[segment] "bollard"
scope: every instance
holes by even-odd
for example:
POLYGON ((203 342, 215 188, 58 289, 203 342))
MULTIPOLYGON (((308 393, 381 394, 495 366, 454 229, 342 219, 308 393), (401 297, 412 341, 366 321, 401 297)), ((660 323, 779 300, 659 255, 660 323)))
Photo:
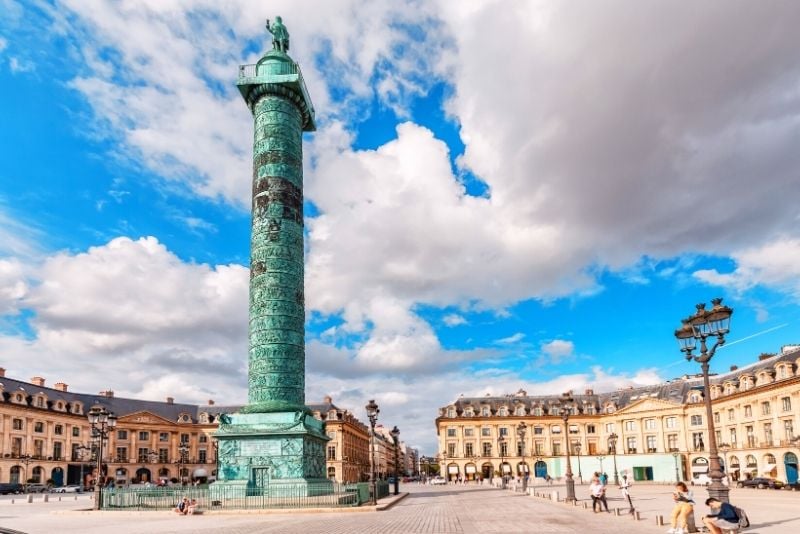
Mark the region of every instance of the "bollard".
POLYGON ((44 492, 42 502, 49 502, 49 495, 45 493, 44 492))
POLYGON ((554 502, 558 502, 559 500, 559 495, 558 491, 555 491, 551 492, 551 500, 554 502))
POLYGON ((657 515, 656 518, 656 525, 659 526, 663 526, 664 524, 664 519, 662 515, 657 515))
POLYGON ((12 505, 13 503, 14 505, 15 501, 12 497, 11 502, 12 505))
POLYGON ((619 508, 615 508, 614 511, 614 515, 616 516, 620 516, 621 514, 621 509, 619 508))
POLYGON ((27 501, 28 503, 32 503, 33 501, 33 496, 32 494, 28 494, 27 497, 27 501))
POLYGON ((641 519, 640 512, 638 511, 634 511, 632 515, 633 515, 635 521, 639 521, 641 519))
POLYGON ((586 502, 583 502, 583 507, 584 509, 588 509, 588 504, 590 503, 586 502))

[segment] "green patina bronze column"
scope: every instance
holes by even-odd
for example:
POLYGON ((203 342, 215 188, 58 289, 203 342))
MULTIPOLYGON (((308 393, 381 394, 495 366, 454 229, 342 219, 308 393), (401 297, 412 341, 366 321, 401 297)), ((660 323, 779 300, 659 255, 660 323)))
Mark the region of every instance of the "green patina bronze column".
POLYGON ((249 404, 243 411, 252 413, 302 409, 304 405, 305 356, 304 351, 304 281, 302 132, 315 130, 313 109, 298 66, 288 55, 288 32, 278 16, 277 22, 268 28, 273 32, 273 48, 254 66, 241 67, 238 86, 254 118, 251 254, 249 316, 249 404))
POLYGON ((274 24, 267 23, 267 29, 272 35, 272 48, 254 65, 240 66, 237 86, 253 116, 254 123, 249 324, 248 403, 236 413, 220 415, 219 423, 218 482, 213 486, 222 499, 230 487, 246 487, 248 491, 258 490, 274 495, 318 494, 330 492, 331 485, 325 474, 325 437, 323 424, 311 415, 304 403, 305 362, 304 341, 304 263, 302 133, 315 130, 314 110, 298 65, 289 57, 289 33, 278 16, 274 24))

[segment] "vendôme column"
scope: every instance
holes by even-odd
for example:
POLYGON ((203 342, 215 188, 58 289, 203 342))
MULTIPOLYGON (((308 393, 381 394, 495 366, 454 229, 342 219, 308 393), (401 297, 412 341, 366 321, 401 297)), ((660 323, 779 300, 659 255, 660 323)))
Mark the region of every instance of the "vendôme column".
POLYGON ((272 35, 272 48, 254 65, 240 66, 237 86, 253 115, 254 127, 249 320, 248 403, 235 413, 219 415, 219 429, 215 435, 219 442, 217 500, 224 500, 226 495, 238 495, 241 489, 261 488, 271 495, 326 494, 333 488, 325 473, 325 446, 327 439, 322 422, 314 418, 305 406, 304 297, 304 266, 302 133, 315 130, 314 111, 298 65, 289 57, 289 33, 278 16, 273 24, 267 21, 267 29, 272 35))

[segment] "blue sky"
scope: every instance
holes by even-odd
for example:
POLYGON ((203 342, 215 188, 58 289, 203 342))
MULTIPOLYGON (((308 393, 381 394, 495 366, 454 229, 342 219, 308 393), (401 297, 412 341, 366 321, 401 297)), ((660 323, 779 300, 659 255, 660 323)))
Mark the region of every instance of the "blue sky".
POLYGON ((716 372, 799 341, 800 251, 797 199, 800 192, 800 68, 793 32, 800 16, 791 6, 720 2, 688 7, 664 3, 613 2, 567 6, 533 2, 337 2, 275 2, 266 7, 244 2, 157 3, 25 2, 2 0, 0 23, 0 362, 17 379, 40 375, 84 392, 112 388, 118 395, 236 403, 245 400, 250 141, 253 125, 234 85, 238 64, 254 62, 269 46, 262 19, 281 14, 292 36, 291 55, 300 62, 318 113, 318 132, 304 137, 307 246, 307 401, 328 395, 363 418, 366 400, 376 398, 387 425, 398 425, 409 443, 435 453, 435 410, 461 394, 548 393, 591 387, 599 391, 653 382, 699 370, 683 360, 671 333, 698 302, 722 295, 735 310, 729 342, 711 364, 716 372))

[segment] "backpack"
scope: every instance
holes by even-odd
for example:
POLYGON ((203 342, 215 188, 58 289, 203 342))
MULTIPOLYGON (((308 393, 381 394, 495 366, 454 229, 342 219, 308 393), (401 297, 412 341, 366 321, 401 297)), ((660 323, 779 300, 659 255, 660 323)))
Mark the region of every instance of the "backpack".
POLYGON ((746 512, 742 509, 738 507, 734 507, 737 515, 739 518, 739 524, 740 528, 746 528, 750 526, 749 518, 747 517, 746 512))

